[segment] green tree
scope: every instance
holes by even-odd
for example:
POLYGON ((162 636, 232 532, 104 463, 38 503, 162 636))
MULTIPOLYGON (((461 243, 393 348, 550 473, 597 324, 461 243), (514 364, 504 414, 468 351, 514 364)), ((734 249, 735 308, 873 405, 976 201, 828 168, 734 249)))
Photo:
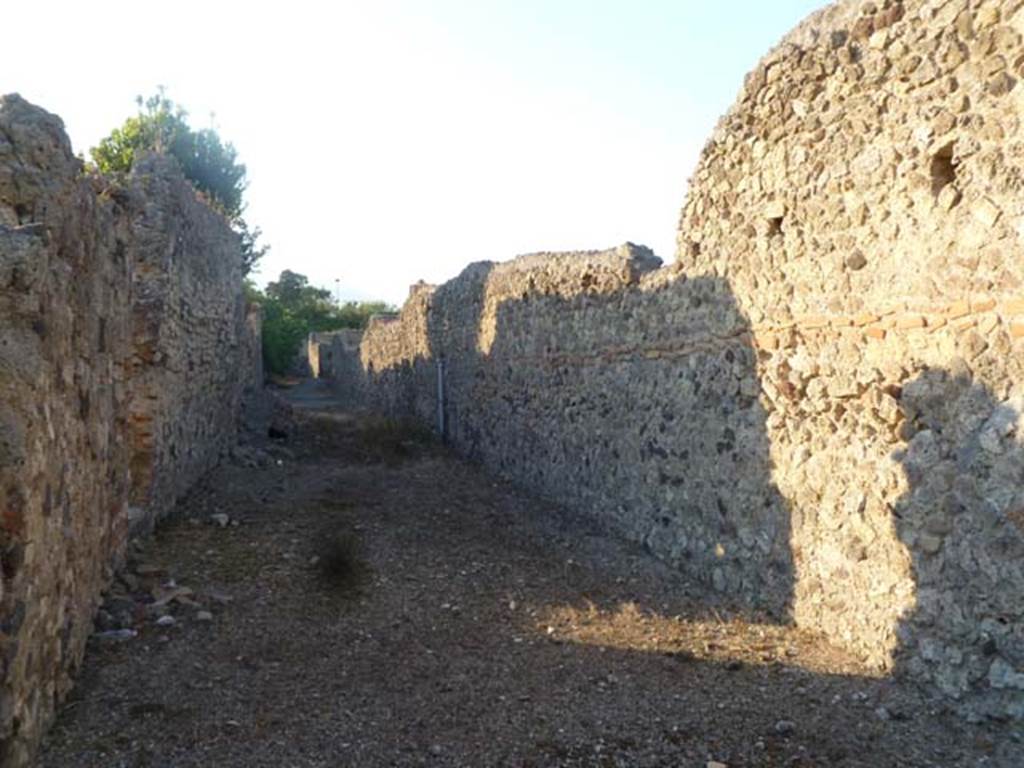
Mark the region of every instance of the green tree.
POLYGON ((241 240, 243 274, 248 274, 269 248, 258 244, 261 233, 259 227, 250 229, 242 215, 244 210, 244 193, 247 187, 246 166, 238 161, 237 151, 231 143, 224 143, 213 128, 194 130, 189 124, 187 111, 167 97, 162 88, 148 99, 137 98, 138 112, 89 151, 96 169, 104 174, 121 174, 130 172, 138 157, 145 152, 154 152, 171 156, 177 160, 186 178, 204 195, 211 205, 225 216, 241 240))
POLYGON ((269 283, 264 291, 260 292, 249 283, 250 298, 263 306, 263 339, 264 361, 270 372, 285 374, 291 366, 308 334, 312 332, 337 330, 343 328, 364 328, 372 314, 391 311, 391 307, 383 302, 348 302, 339 306, 332 301, 330 291, 310 285, 306 276, 285 269, 276 281, 269 283))
POLYGON ((263 231, 258 226, 250 230, 245 220, 240 216, 231 224, 239 235, 242 258, 242 270, 243 276, 248 275, 263 256, 270 250, 269 246, 258 243, 263 231))

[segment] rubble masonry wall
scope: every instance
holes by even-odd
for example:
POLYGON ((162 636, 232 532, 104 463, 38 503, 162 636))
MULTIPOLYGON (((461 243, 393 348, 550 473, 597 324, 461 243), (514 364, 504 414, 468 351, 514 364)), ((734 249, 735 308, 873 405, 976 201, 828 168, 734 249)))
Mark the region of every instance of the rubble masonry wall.
POLYGON ((950 697, 968 716, 1024 716, 1024 200, 1023 3, 961 0, 844 1, 811 16, 758 65, 709 141, 691 183, 679 226, 677 263, 658 270, 650 252, 632 245, 605 252, 533 255, 502 264, 479 263, 439 288, 417 288, 396 318, 372 321, 360 349, 361 391, 380 410, 436 423, 438 363, 444 364, 446 437, 456 449, 546 495, 599 516, 711 588, 767 613, 821 631, 883 670, 913 677, 950 697))

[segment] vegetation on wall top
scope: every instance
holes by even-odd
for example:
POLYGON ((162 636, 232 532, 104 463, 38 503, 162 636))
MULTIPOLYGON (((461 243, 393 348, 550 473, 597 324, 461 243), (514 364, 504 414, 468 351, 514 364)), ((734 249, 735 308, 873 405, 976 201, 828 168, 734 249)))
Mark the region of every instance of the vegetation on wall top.
POLYGON ((174 157, 188 180, 203 194, 212 207, 222 213, 241 238, 243 274, 248 274, 269 248, 258 243, 261 232, 258 227, 251 229, 243 217, 245 192, 247 185, 246 166, 238 161, 237 151, 231 143, 223 141, 213 128, 194 130, 188 122, 188 112, 167 97, 162 88, 147 100, 137 96, 138 113, 113 131, 90 151, 94 167, 103 174, 118 174, 130 172, 137 158, 145 152, 154 152, 174 157))

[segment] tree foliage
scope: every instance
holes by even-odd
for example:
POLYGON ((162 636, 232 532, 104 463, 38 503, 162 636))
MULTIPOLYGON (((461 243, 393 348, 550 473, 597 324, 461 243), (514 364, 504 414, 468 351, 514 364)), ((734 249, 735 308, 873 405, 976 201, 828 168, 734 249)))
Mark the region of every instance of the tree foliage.
POLYGON ((242 276, 248 275, 263 256, 269 251, 269 246, 258 243, 263 231, 258 226, 250 230, 246 221, 240 216, 233 222, 233 226, 240 238, 240 243, 242 259, 242 276))
POLYGON ((90 151, 94 165, 100 172, 108 174, 129 173, 140 154, 154 152, 171 156, 177 160, 186 178, 204 195, 211 205, 225 216, 241 239, 243 274, 248 274, 269 247, 257 244, 261 233, 259 227, 250 229, 243 217, 245 191, 247 186, 246 166, 238 161, 237 151, 232 144, 223 142, 216 131, 211 128, 196 130, 189 125, 187 111, 167 97, 162 89, 148 99, 137 98, 138 113, 128 119, 90 151))
POLYGON ((312 332, 337 330, 343 328, 364 328, 371 315, 392 310, 385 302, 348 302, 339 305, 333 301, 329 291, 309 284, 307 276, 286 270, 262 292, 249 284, 247 290, 249 298, 263 306, 263 350, 265 366, 272 372, 283 375, 290 368, 307 336, 312 332))

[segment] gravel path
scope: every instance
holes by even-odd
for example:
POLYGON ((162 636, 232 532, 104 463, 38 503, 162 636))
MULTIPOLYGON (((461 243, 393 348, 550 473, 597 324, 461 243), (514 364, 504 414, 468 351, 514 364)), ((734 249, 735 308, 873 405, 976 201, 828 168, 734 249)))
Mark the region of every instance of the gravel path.
POLYGON ((80 680, 45 744, 40 766, 56 768, 435 766, 872 766, 1024 766, 1024 735, 1002 724, 967 725, 916 691, 873 676, 854 659, 810 635, 707 601, 685 579, 591 523, 529 496, 386 424, 342 412, 323 390, 307 382, 288 395, 298 407, 285 441, 240 451, 181 504, 175 517, 133 554, 130 569, 109 595, 104 620, 137 632, 131 639, 94 639, 80 680))

